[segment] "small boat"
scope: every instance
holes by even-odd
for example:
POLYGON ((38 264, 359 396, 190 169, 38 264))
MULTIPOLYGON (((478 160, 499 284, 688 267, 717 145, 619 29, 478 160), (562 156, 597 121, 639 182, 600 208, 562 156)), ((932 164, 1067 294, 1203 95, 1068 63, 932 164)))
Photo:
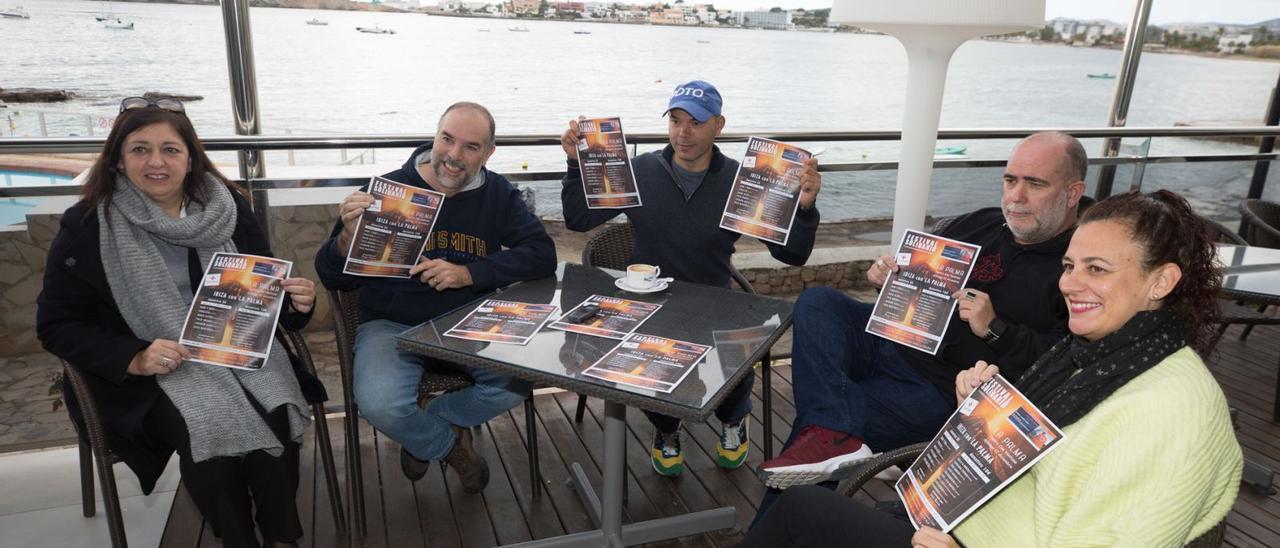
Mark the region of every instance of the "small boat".
POLYGON ((0 18, 25 19, 29 19, 30 16, 26 10, 21 6, 17 6, 9 9, 0 9, 0 18))
POLYGON ((588 31, 576 30, 572 32, 575 34, 584 35, 590 35, 592 31, 588 31))
POLYGON ((305 23, 308 25, 319 26, 326 26, 330 23, 321 20, 317 18, 308 19, 305 23))
POLYGON ((706 44, 711 42, 708 40, 696 40, 696 43, 702 44, 706 44))
POLYGON ((952 146, 948 146, 936 147, 934 151, 934 155, 959 155, 964 154, 967 150, 967 145, 954 145, 952 146))
POLYGON ((1116 75, 1112 73, 1091 73, 1087 74, 1087 78, 1098 79, 1115 79, 1116 75))
POLYGON ((477 32, 482 32, 486 33, 490 32, 490 29, 486 28, 481 28, 477 29, 477 32))
POLYGON ((508 30, 512 32, 529 32, 528 28, 524 26, 518 26, 516 27, 508 27, 508 30))
POLYGON ((356 30, 363 33, 378 34, 396 34, 396 31, 392 29, 386 29, 376 25, 372 27, 356 27, 356 30))
POLYGON ((126 30, 134 30, 134 22, 130 21, 126 22, 119 18, 110 18, 102 21, 104 28, 126 30))

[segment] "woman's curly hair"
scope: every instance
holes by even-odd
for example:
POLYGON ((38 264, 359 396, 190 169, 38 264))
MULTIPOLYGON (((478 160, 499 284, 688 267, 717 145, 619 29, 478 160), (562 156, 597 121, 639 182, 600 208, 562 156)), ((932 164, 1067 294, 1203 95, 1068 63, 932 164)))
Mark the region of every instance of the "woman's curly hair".
POLYGON ((1174 311, 1186 324, 1189 343, 1201 356, 1207 356, 1216 338, 1216 325, 1219 319, 1217 299, 1221 289, 1222 273, 1216 262, 1216 250, 1207 226, 1183 197, 1166 189, 1147 193, 1135 191, 1108 197, 1086 210, 1080 224, 1109 220, 1123 223, 1144 252, 1142 267, 1146 273, 1161 265, 1172 263, 1181 269, 1182 277, 1174 289, 1162 299, 1165 306, 1174 311))

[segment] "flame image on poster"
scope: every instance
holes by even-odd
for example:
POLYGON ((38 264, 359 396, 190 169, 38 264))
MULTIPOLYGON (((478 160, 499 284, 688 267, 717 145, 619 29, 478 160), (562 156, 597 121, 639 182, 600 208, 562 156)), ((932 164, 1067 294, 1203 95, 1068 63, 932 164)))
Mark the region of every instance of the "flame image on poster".
POLYGON ((812 156, 808 151, 782 142, 752 136, 748 142, 747 150, 729 194, 720 222, 722 228, 781 245, 787 242, 799 203, 800 177, 804 170, 804 163, 812 156))
POLYGON ((579 137, 577 152, 580 171, 588 208, 593 209, 616 209, 636 207, 642 204, 628 152, 626 140, 619 117, 607 118, 597 118, 578 121, 579 137))
POLYGON ((282 284, 293 266, 290 261, 252 255, 219 252, 215 253, 196 290, 178 341, 191 352, 190 361, 250 370, 261 369, 269 355, 285 293, 282 284))
POLYGON ((538 331, 558 307, 551 304, 538 304, 490 299, 482 303, 456 325, 445 332, 445 336, 463 339, 525 345, 538 331))
POLYGON ((873 312, 866 328, 867 332, 931 354, 936 354, 946 330, 952 318, 956 303, 952 295, 965 286, 981 247, 913 230, 907 230, 896 253, 899 270, 889 275, 877 299, 873 312))
POLYGON ((593 295, 547 326, 555 329, 615 339, 623 339, 633 332, 659 309, 662 305, 644 302, 597 295, 593 295), (564 318, 586 304, 594 304, 599 307, 595 315, 578 324, 566 322, 564 318))
POLYGON ((975 389, 948 420, 922 453, 894 486, 902 500, 915 527, 928 526, 947 532, 1034 464, 1062 441, 1064 434, 1004 378, 997 375, 975 389))
POLYGON ((665 393, 670 393, 690 374, 709 350, 709 346, 639 333, 634 333, 625 339, 593 365, 584 371, 585 375, 628 386, 665 393))
POLYGON ((403 184, 380 177, 373 177, 367 189, 376 201, 363 212, 357 223, 344 266, 344 273, 363 276, 408 278, 410 270, 421 255, 444 199, 444 194, 435 191, 403 184))

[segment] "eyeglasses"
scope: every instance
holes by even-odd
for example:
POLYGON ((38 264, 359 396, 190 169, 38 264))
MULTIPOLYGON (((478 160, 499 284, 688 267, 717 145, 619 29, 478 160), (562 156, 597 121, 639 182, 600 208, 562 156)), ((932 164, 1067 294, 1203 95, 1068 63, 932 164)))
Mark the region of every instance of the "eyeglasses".
POLYGON ((120 112, 137 109, 152 107, 156 107, 168 111, 181 114, 185 114, 185 110, 183 104, 179 101, 175 99, 160 99, 155 101, 142 97, 130 97, 123 100, 120 105, 120 112))

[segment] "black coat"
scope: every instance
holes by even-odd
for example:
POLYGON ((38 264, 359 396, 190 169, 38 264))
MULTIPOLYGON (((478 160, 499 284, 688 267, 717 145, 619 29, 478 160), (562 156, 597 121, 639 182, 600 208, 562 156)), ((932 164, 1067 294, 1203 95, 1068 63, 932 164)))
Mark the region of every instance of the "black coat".
MULTIPOLYGON (((131 359, 151 343, 135 336, 116 306, 105 274, 100 251, 100 228, 96 212, 82 200, 63 213, 59 231, 49 250, 42 292, 38 297, 37 334, 45 349, 83 371, 98 405, 107 432, 109 447, 137 474, 144 492, 150 493, 175 448, 148 436, 143 427, 144 418, 163 394, 154 376, 136 376, 126 372, 131 359)), ((232 239, 240 253, 271 256, 269 241, 246 201, 233 191, 237 212, 236 224, 232 239)), ((286 303, 280 323, 287 328, 298 329, 305 325, 311 315, 293 313, 286 303)), ((81 411, 68 382, 64 382, 64 396, 72 419, 83 425, 81 411)), ((189 252, 189 274, 193 288, 198 288, 203 269, 194 249, 189 252)), ((300 379, 302 385, 317 384, 313 379, 300 379)))

